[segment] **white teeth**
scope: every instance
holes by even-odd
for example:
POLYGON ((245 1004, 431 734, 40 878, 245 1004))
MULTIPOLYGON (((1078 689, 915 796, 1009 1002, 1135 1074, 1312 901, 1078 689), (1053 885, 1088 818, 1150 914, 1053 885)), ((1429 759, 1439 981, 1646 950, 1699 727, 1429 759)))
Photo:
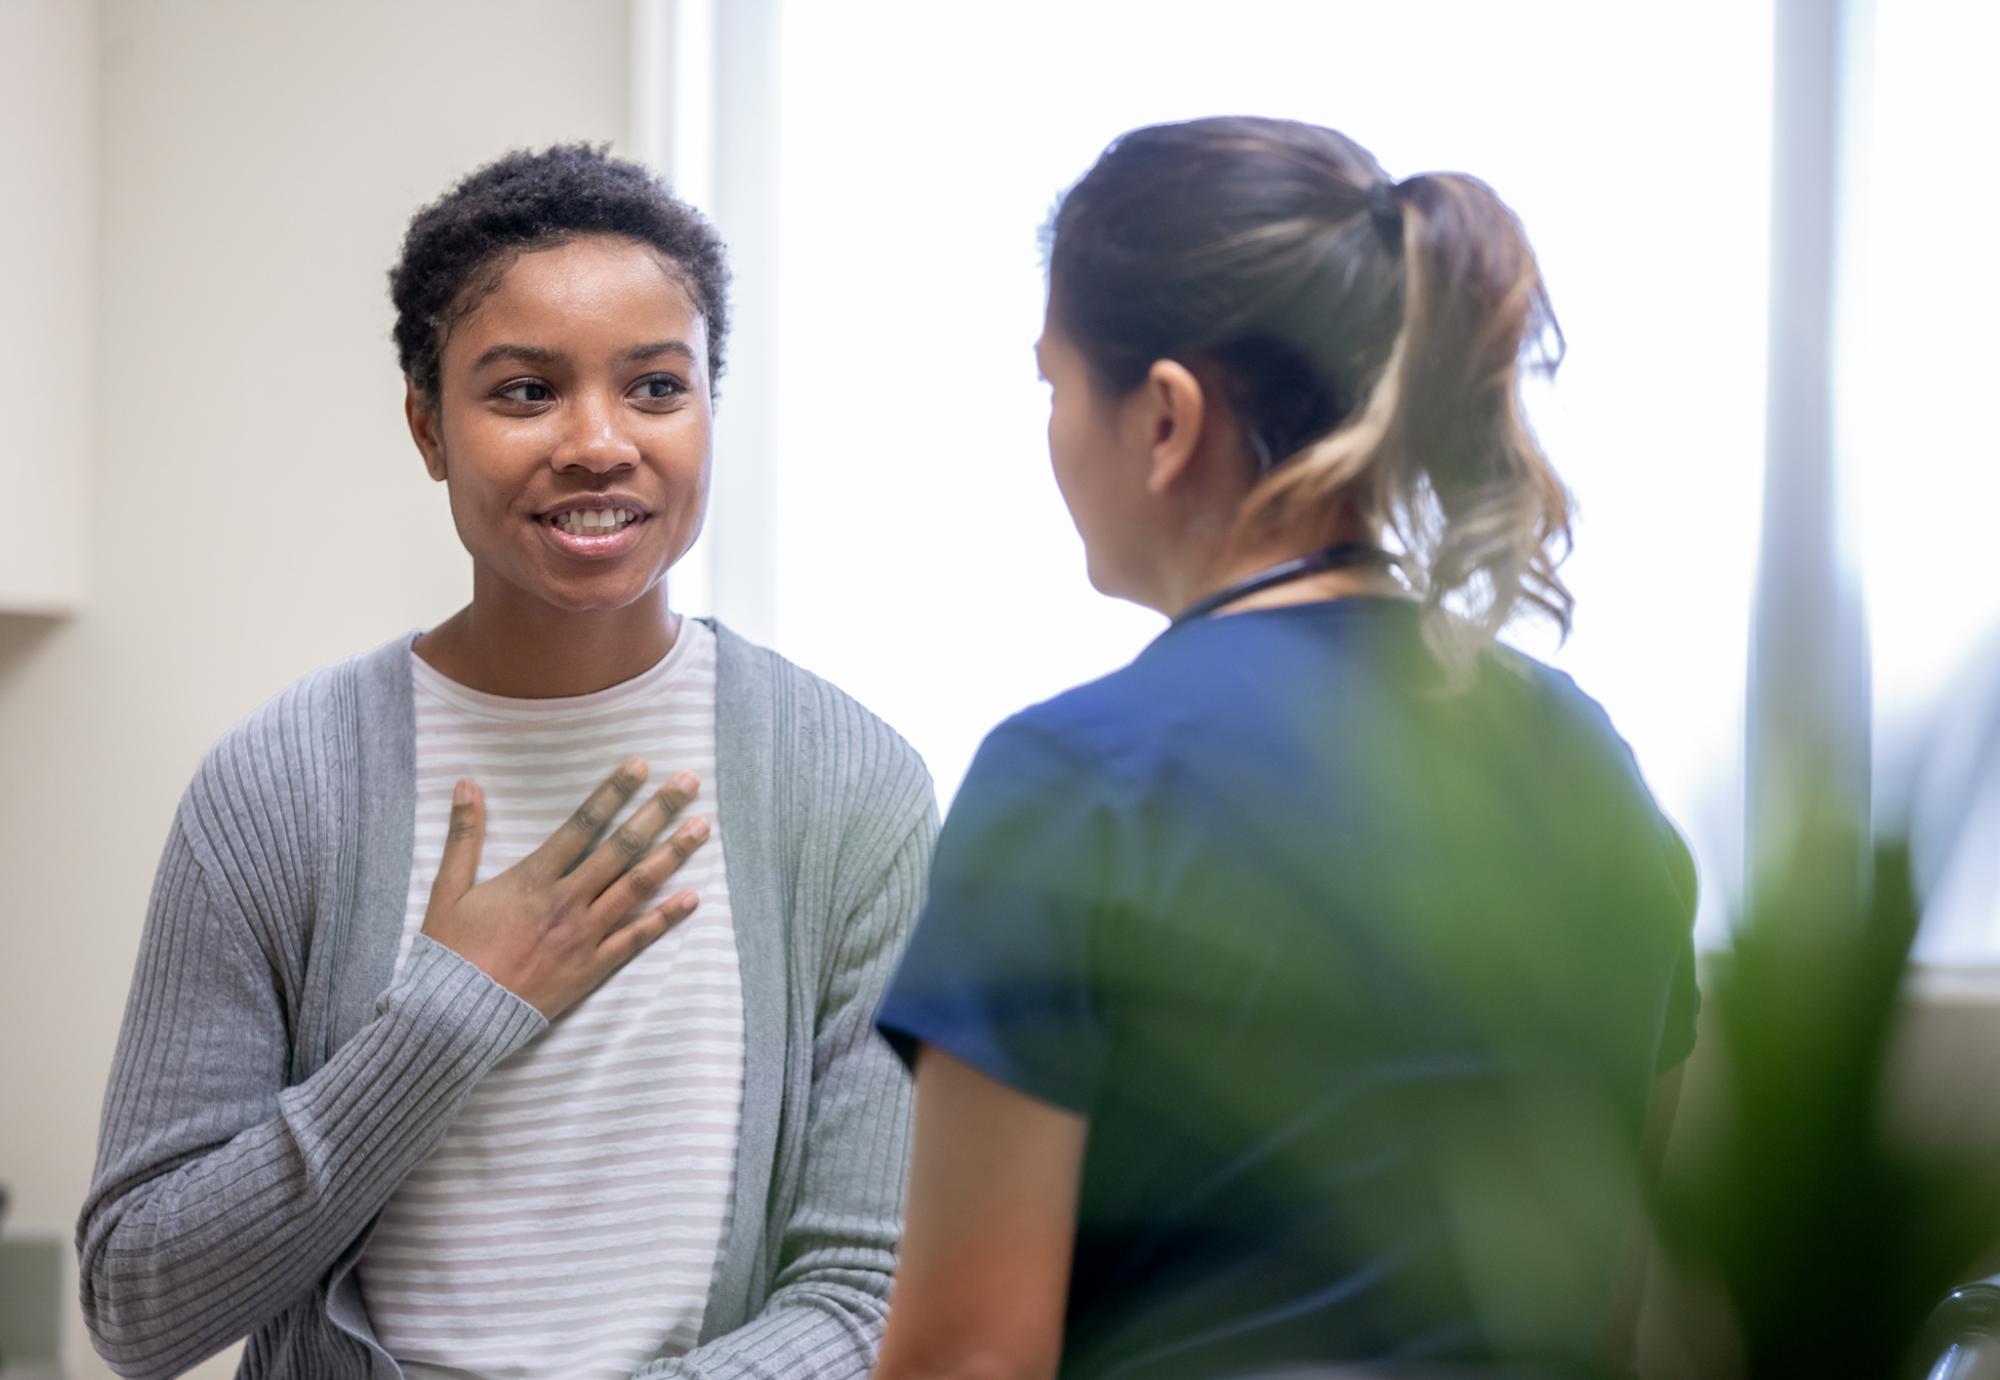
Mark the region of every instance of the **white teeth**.
POLYGON ((559 529, 570 535, 587 536, 607 535, 619 530, 637 520, 638 515, 629 510, 573 510, 558 516, 552 521, 559 529))

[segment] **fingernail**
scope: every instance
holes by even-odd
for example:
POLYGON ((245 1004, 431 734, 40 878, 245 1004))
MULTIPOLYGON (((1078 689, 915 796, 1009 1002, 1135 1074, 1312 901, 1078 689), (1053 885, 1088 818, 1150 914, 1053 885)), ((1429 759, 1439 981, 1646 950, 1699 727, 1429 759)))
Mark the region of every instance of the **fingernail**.
POLYGON ((698 818, 691 821, 688 826, 688 833, 696 842, 705 841, 709 834, 709 825, 705 819, 698 818))
POLYGON ((472 783, 468 780, 461 779, 456 783, 452 799, 454 807, 462 807, 470 804, 472 796, 472 783))
POLYGON ((628 774, 637 775, 644 775, 648 765, 644 759, 636 755, 627 758, 621 765, 621 770, 628 774))
POLYGON ((691 795, 699 789, 699 780, 693 773, 681 772, 674 777, 671 785, 678 792, 691 795))

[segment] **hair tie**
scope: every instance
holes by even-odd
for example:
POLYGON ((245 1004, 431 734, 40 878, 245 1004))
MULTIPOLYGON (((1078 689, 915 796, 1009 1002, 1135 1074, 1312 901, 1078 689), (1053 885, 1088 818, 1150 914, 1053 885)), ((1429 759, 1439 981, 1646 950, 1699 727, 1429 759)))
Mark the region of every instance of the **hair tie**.
POLYGON ((1366 193, 1366 207, 1374 226, 1386 245, 1392 250, 1401 250, 1403 239, 1403 213, 1401 201, 1398 195, 1398 184, 1387 178, 1371 184, 1366 193))

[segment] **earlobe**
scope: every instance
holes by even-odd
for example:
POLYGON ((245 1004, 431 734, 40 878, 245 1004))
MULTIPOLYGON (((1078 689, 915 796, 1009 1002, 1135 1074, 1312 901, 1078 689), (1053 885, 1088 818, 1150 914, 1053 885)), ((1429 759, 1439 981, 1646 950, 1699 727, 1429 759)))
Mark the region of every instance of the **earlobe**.
POLYGON ((1166 492, 1187 472, 1199 445, 1205 419, 1206 401, 1200 381, 1187 367, 1174 360, 1158 360, 1150 368, 1144 387, 1151 415, 1151 454, 1147 480, 1147 491, 1155 497, 1166 492))
POLYGON ((422 457, 427 471, 433 480, 442 482, 446 477, 442 446, 438 437, 436 409, 406 376, 405 414, 411 435, 422 457))

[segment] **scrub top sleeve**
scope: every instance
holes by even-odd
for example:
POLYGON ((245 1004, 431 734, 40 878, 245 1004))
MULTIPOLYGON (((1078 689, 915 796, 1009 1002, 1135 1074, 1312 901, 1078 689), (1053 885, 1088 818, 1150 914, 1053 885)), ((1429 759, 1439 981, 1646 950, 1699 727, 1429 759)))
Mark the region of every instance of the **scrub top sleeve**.
POLYGON ((1696 957, 1692 935, 1698 896, 1697 872, 1691 851, 1679 831, 1663 820, 1669 869, 1686 928, 1678 948, 1655 1070, 1663 1073, 1686 1060, 1693 1051, 1701 999, 1696 978, 1696 957))
POLYGON ((1099 793, 1073 758, 1041 731, 1013 720, 987 737, 958 793, 939 839, 927 897, 912 938, 877 1014, 877 1027, 912 1067, 920 1045, 935 1046, 1015 1090, 1079 1114, 1090 1114, 1106 1055, 1106 1040, 1097 1012, 1090 961, 1092 923, 1102 907, 1109 820, 1099 793))
POLYGON ((1696 1025, 1700 1007, 1700 996, 1695 977, 1695 953, 1691 939, 1684 943, 1676 963, 1655 1071, 1663 1074, 1688 1059, 1696 1044, 1696 1025))

